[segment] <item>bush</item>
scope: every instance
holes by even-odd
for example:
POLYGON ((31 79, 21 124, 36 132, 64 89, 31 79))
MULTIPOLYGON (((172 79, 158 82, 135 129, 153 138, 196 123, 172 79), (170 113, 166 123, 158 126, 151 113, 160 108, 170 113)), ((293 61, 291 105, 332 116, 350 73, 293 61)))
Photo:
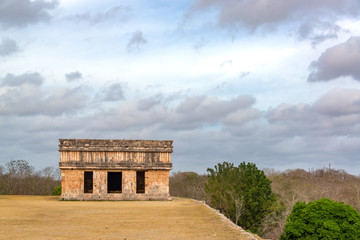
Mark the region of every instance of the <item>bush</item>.
POLYGON ((290 215, 287 219, 284 231, 280 238, 282 240, 288 240, 295 239, 299 240, 312 239, 344 239, 348 240, 353 239, 360 239, 360 214, 352 207, 341 202, 335 202, 329 199, 324 198, 307 204, 303 202, 296 202, 290 215))
POLYGON ((62 188, 60 184, 59 186, 58 186, 53 190, 52 195, 57 196, 57 195, 61 195, 62 188))
POLYGON ((220 210, 223 214, 229 218, 235 223, 240 226, 255 233, 259 233, 263 218, 273 210, 273 207, 276 202, 276 198, 271 189, 271 181, 265 176, 264 172, 258 169, 255 164, 243 162, 237 167, 230 163, 225 162, 214 167, 215 169, 208 168, 207 171, 209 172, 208 179, 205 189, 210 201, 210 205, 215 208, 220 210))

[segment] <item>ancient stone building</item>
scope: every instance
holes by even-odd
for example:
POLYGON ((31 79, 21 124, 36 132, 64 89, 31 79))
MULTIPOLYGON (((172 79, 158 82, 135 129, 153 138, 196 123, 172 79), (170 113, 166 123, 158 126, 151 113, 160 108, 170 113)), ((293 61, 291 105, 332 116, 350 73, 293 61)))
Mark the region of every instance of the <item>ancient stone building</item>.
POLYGON ((83 200, 165 200, 169 199, 169 172, 172 168, 171 158, 171 154, 173 150, 172 141, 164 140, 115 140, 81 139, 59 139, 60 162, 62 191, 61 198, 68 200, 72 199, 83 200))

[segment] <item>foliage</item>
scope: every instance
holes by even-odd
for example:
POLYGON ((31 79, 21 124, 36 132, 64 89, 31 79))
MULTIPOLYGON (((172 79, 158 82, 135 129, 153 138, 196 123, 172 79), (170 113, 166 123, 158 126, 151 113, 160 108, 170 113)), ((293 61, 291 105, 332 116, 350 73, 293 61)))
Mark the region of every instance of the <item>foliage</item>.
POLYGON ((327 198, 337 202, 343 202, 346 204, 350 205, 360 212, 360 203, 359 199, 360 185, 360 178, 349 174, 342 170, 338 170, 330 168, 324 168, 322 169, 311 169, 307 171, 306 170, 298 169, 287 170, 283 172, 276 171, 273 169, 264 169, 264 171, 272 182, 272 191, 278 195, 280 200, 285 204, 285 211, 282 218, 267 218, 264 224, 263 229, 264 233, 263 237, 267 239, 279 239, 282 233, 286 223, 286 219, 290 214, 295 203, 299 201, 311 202, 323 198, 327 198))
POLYGON ((232 163, 224 162, 224 163, 216 165, 214 169, 208 168, 208 181, 205 186, 205 190, 209 198, 211 207, 218 209, 235 223, 246 229, 256 233, 260 233, 261 228, 260 228, 263 218, 273 210, 273 207, 276 202, 276 196, 272 193, 271 186, 271 181, 265 176, 264 172, 258 169, 255 164, 242 162, 237 168, 232 163))
POLYGON ((299 240, 314 239, 344 239, 348 240, 355 239, 360 239, 360 214, 352 207, 341 202, 335 202, 329 199, 324 198, 307 204, 303 202, 296 202, 290 215, 287 219, 284 231, 280 238, 282 240, 290 240, 295 239, 299 240))
MULTIPOLYGON (((359 196, 360 188, 360 176, 351 175, 342 170, 338 170, 330 168, 325 168, 321 169, 313 169, 307 170, 297 169, 287 170, 283 172, 272 169, 263 169, 267 176, 272 181, 271 186, 272 190, 280 201, 272 206, 270 213, 266 215, 262 221, 261 227, 262 237, 267 239, 271 239, 275 240, 280 238, 286 223, 286 219, 290 214, 293 207, 296 202, 301 201, 309 202, 323 198, 327 198, 339 202, 343 202, 352 206, 360 213, 360 206, 359 196)), ((170 177, 170 192, 172 196, 176 196, 187 197, 205 201, 211 206, 210 200, 204 193, 205 185, 207 181, 207 176, 201 175, 191 172, 175 172, 170 177)))
POLYGON ((52 193, 53 196, 56 196, 61 195, 62 189, 62 188, 60 184, 59 186, 55 187, 52 193))

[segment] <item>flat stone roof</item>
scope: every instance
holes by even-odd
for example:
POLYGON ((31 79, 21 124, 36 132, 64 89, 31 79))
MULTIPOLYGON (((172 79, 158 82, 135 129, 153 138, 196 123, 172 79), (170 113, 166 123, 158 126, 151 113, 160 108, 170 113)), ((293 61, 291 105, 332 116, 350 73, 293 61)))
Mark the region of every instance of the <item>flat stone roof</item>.
POLYGON ((122 152, 166 152, 170 153, 173 152, 172 140, 131 140, 109 139, 59 139, 59 151, 105 151, 107 152, 111 151, 122 152))

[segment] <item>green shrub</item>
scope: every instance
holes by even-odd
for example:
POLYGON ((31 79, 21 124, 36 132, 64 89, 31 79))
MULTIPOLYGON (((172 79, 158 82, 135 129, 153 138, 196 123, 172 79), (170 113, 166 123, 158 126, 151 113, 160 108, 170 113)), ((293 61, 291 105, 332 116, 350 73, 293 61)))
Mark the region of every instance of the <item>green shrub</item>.
POLYGON ((255 164, 243 162, 237 167, 230 163, 225 162, 214 167, 215 169, 208 168, 207 171, 209 172, 208 181, 205 187, 206 194, 209 198, 211 206, 219 210, 236 224, 246 229, 259 234, 261 225, 263 218, 272 211, 273 207, 276 202, 276 198, 271 189, 271 181, 265 176, 264 172, 258 169, 255 164))
POLYGON ((352 207, 341 202, 335 202, 329 199, 324 198, 307 204, 303 202, 296 202, 290 215, 287 219, 284 231, 280 238, 282 240, 290 240, 295 239, 299 240, 318 239, 324 239, 328 240, 333 239, 342 239, 347 240, 356 239, 360 239, 360 214, 352 207))
POLYGON ((58 187, 57 185, 56 189, 55 187, 52 193, 52 195, 57 196, 57 195, 61 195, 62 188, 60 184, 58 187))

